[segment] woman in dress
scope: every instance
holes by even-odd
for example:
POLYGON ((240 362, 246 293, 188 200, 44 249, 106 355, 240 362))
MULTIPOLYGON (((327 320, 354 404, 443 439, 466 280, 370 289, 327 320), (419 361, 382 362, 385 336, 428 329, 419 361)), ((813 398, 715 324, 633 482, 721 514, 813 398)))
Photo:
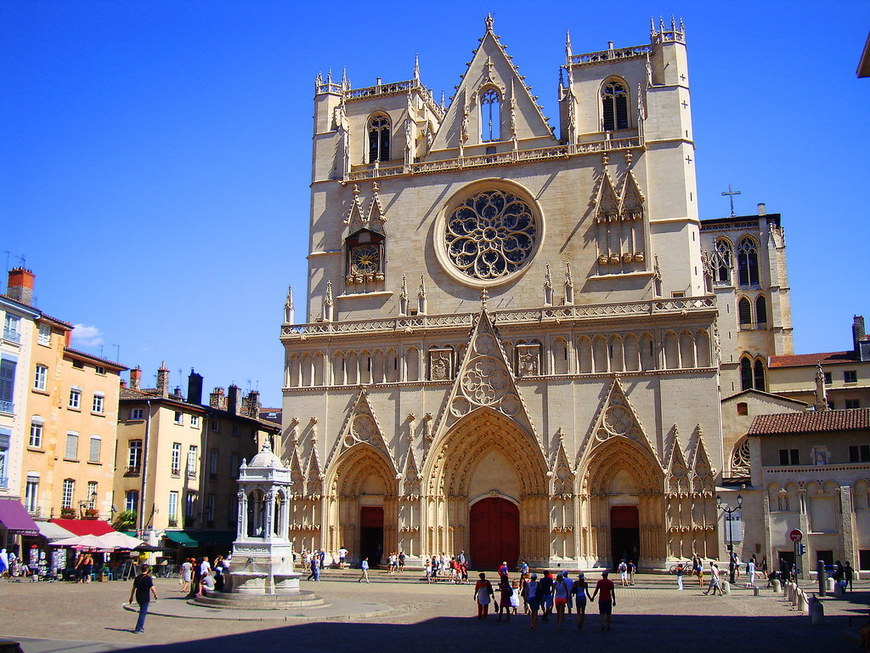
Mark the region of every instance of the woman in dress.
POLYGON ((477 619, 486 619, 491 598, 494 596, 494 591, 490 581, 486 580, 485 573, 479 573, 479 579, 476 583, 474 589, 474 598, 477 604, 478 610, 477 619))
POLYGON ((572 591, 577 612, 578 625, 578 629, 582 629, 585 621, 585 611, 587 603, 588 593, 588 584, 583 573, 579 573, 577 579, 572 586, 572 591))
POLYGON ((537 574, 533 573, 524 586, 522 595, 530 612, 530 630, 536 629, 538 611, 540 608, 539 582, 538 584, 537 574))
POLYGON ((554 604, 557 615, 556 620, 558 629, 561 629, 564 620, 564 616, 568 598, 568 586, 563 575, 558 574, 554 589, 554 604))
POLYGON ((181 589, 182 593, 190 593, 190 585, 192 577, 192 573, 193 565, 189 557, 181 564, 181 589))
POLYGON ((511 611, 511 603, 513 595, 513 589, 511 586, 510 582, 506 576, 502 576, 499 583, 499 587, 500 595, 498 603, 498 621, 502 621, 502 615, 505 614, 507 618, 507 621, 510 621, 511 611))

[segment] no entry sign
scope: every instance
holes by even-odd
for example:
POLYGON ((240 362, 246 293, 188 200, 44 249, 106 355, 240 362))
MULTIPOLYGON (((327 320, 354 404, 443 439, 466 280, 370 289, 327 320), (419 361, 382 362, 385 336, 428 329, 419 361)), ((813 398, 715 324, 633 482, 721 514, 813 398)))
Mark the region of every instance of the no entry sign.
POLYGON ((797 529, 793 529, 790 533, 790 537, 791 541, 797 543, 802 541, 802 532, 797 529))

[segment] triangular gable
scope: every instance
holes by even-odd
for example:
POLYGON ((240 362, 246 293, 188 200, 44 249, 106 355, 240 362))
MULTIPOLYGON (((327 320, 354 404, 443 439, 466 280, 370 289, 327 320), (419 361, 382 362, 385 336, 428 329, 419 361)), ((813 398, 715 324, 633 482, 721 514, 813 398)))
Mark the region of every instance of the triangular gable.
POLYGON ((379 195, 379 186, 377 182, 373 182, 372 189, 372 198, 367 220, 370 222, 381 223, 386 222, 387 218, 379 195))
POLYGON ((675 428, 674 436, 674 440, 668 464, 668 479, 669 489, 670 493, 687 492, 689 487, 688 470, 686 460, 679 442, 679 434, 675 428))
POLYGON ((438 426, 435 430, 436 440, 461 418, 481 408, 492 409, 504 415, 526 430, 540 444, 538 436, 522 397, 517 388, 514 376, 496 329, 485 309, 478 314, 466 345, 462 361, 450 392, 442 409, 438 426))
POLYGON ((575 474, 573 470, 564 445, 563 430, 560 428, 558 434, 558 443, 556 451, 551 464, 553 484, 552 491, 554 496, 562 496, 574 493, 574 484, 575 474))
POLYGON ((292 484, 292 488, 293 494, 299 495, 303 495, 305 491, 305 475, 303 471, 298 445, 294 444, 291 448, 289 462, 290 476, 292 484))
POLYGON ((714 471, 712 467, 703 437, 703 431, 699 424, 696 428, 697 436, 697 442, 692 461, 692 469, 695 474, 702 477, 711 476, 714 471))
POLYGON ((639 188, 637 181, 630 169, 626 174, 624 179, 620 202, 620 214, 627 220, 638 220, 643 218, 644 212, 644 203, 645 199, 639 188))
POLYGON ((596 214, 599 222, 604 221, 613 220, 617 218, 620 208, 620 202, 612 181, 606 169, 600 178, 598 192, 596 198, 596 214))
POLYGON ((596 415, 593 428, 587 434, 578 452, 578 463, 598 446, 611 438, 618 437, 624 437, 636 443, 649 452, 654 460, 658 461, 661 472, 661 461, 636 413, 632 407, 618 377, 615 377, 613 382, 596 415))
POLYGON ((354 184, 352 191, 353 197, 350 209, 343 223, 349 226, 352 231, 357 228, 361 228, 368 222, 364 216, 363 205, 363 201, 360 195, 360 190, 358 185, 354 184))
POLYGON ((554 133, 536 100, 492 28, 492 19, 488 16, 486 31, 477 48, 458 87, 450 106, 434 138, 431 150, 452 149, 480 144, 480 96, 486 89, 495 89, 501 96, 500 141, 511 141, 514 135, 518 141, 534 138, 547 138, 555 141, 554 133))
POLYGON ((323 487, 323 477, 322 468, 320 463, 316 445, 312 447, 308 462, 306 474, 307 481, 306 494, 308 498, 315 497, 322 495, 323 487))
POLYGON ((371 446, 378 450, 391 464, 391 471, 395 474, 397 466, 384 437, 380 424, 370 405, 366 389, 362 388, 348 413, 338 438, 327 460, 327 469, 333 464, 342 453, 355 446, 371 446))
POLYGON ((411 446, 405 459, 404 468, 402 474, 402 478, 403 494, 408 495, 419 494, 421 478, 413 446, 411 446))

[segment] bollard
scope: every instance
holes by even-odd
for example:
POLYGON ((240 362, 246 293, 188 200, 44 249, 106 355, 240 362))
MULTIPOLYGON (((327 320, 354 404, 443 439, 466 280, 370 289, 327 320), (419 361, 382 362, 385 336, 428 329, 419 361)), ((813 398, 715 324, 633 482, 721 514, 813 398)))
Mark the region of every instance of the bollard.
POLYGON ((821 601, 814 595, 808 599, 808 610, 810 619, 812 625, 824 625, 824 609, 821 601))
POLYGON ((756 586, 753 587, 753 592, 754 596, 759 596, 760 594, 760 588, 756 586))
POLYGON ((834 589, 834 594, 836 598, 845 598, 845 587, 844 583, 840 582, 835 582, 834 589))
POLYGON ((833 578, 829 577, 826 580, 826 591, 829 593, 834 593, 836 589, 836 582, 833 578))
POLYGON ((817 565, 817 577, 819 589, 818 595, 822 597, 826 596, 827 591, 826 588, 827 586, 825 581, 826 577, 825 564, 823 560, 818 560, 817 565))
POLYGON ((782 590, 781 583, 779 579, 774 579, 772 582, 772 588, 774 592, 775 593, 779 594, 782 590))
POLYGON ((806 613, 807 611, 807 605, 808 607, 806 596, 803 590, 798 590, 797 597, 797 601, 796 608, 798 611, 806 613))
POLYGON ((787 602, 794 603, 795 598, 794 593, 795 587, 793 583, 789 582, 785 584, 785 594, 787 602))
POLYGON ((731 587, 730 583, 726 580, 722 580, 721 583, 721 589, 723 594, 728 595, 731 593, 731 587))

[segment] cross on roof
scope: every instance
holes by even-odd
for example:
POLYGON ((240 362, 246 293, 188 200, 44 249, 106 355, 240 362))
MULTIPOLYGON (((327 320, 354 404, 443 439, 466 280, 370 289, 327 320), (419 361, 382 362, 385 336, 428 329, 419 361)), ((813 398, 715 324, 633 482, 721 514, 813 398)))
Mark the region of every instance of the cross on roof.
POLYGON ((722 192, 721 195, 724 196, 729 196, 730 206, 730 217, 736 217, 736 214, 734 210, 734 195, 740 195, 742 191, 735 191, 730 183, 727 192, 722 192))

